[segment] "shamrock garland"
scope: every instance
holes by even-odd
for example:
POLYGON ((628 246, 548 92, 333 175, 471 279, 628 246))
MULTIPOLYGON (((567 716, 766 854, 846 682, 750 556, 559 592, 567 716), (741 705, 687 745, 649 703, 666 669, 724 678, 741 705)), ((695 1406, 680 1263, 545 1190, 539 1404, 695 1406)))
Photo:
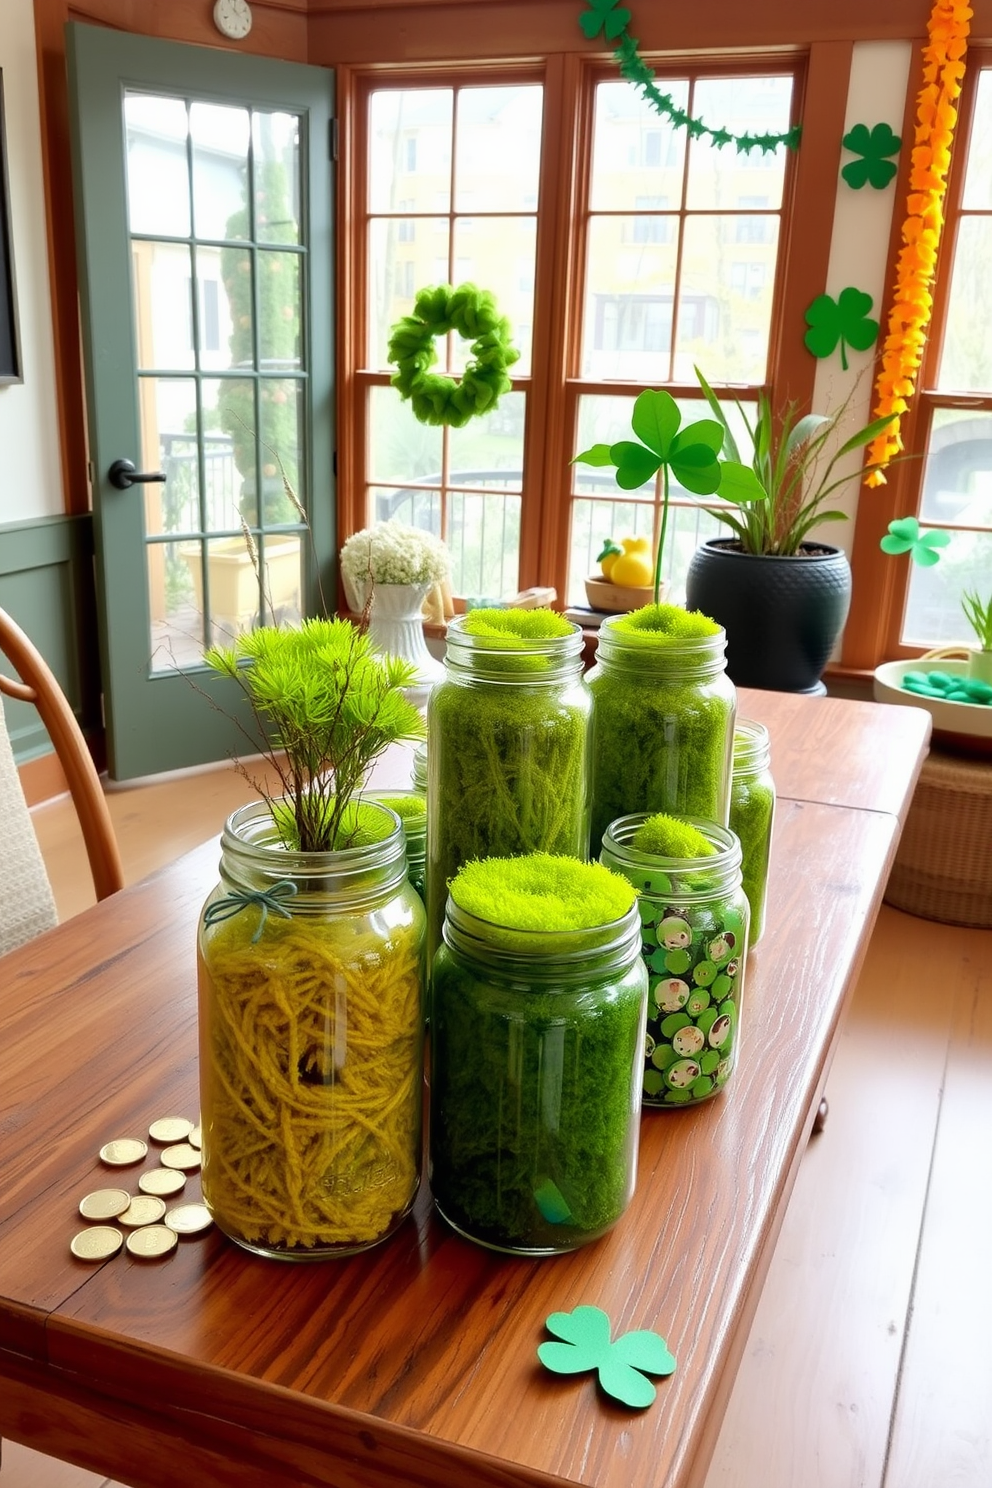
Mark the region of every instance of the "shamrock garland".
POLYGON ((571 1312, 556 1312, 547 1317, 545 1326, 560 1342, 544 1342, 538 1348, 538 1358, 552 1373, 571 1374, 596 1370, 601 1389, 631 1408, 647 1408, 656 1398, 656 1388, 643 1374, 671 1375, 678 1366, 663 1337, 649 1330, 632 1330, 611 1342, 611 1326, 609 1316, 596 1306, 578 1306, 571 1312))
POLYGON ((454 288, 450 285, 423 288, 416 296, 413 312, 392 326, 387 359, 399 367, 391 380, 403 399, 410 399, 414 415, 421 423, 463 427, 471 418, 495 410, 500 395, 513 387, 506 369, 519 358, 520 352, 511 345, 509 320, 498 313, 493 295, 469 282, 454 288), (453 330, 471 341, 471 358, 460 380, 428 370, 437 360, 434 339, 453 330))
POLYGON ((579 23, 586 37, 592 41, 602 32, 606 40, 616 42, 614 53, 622 77, 639 87, 646 100, 677 128, 685 128, 692 138, 707 137, 718 149, 732 142, 739 153, 746 153, 759 148, 763 154, 773 153, 782 143, 792 150, 798 146, 802 128, 798 125, 783 134, 736 134, 724 128, 713 129, 699 118, 694 118, 678 107, 670 95, 661 92, 654 84, 654 70, 645 63, 638 53, 638 41, 629 34, 627 29, 632 13, 617 0, 586 0, 590 8, 579 16, 579 23))

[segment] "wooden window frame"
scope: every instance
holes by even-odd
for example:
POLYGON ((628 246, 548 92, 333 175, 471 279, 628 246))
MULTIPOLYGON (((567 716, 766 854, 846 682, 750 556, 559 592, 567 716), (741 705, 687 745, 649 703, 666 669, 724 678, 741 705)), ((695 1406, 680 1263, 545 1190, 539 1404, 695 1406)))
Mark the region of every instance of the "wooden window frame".
MULTIPOLYGON (((339 445, 337 461, 339 542, 366 523, 364 455, 367 439, 366 388, 388 382, 388 375, 365 369, 364 309, 367 293, 364 172, 367 155, 367 96, 378 85, 449 86, 477 74, 488 83, 542 81, 544 89, 541 183, 556 182, 557 190, 539 202, 532 373, 516 380, 527 392, 519 577, 521 586, 551 585, 563 598, 566 592, 571 501, 569 463, 575 452, 577 401, 581 393, 638 393, 646 384, 619 379, 598 383, 577 376, 581 333, 581 287, 585 254, 583 190, 589 176, 595 81, 617 77, 614 64, 576 51, 553 53, 509 63, 500 60, 383 68, 372 64, 338 68, 338 102, 343 146, 339 163, 339 221, 343 226, 338 255, 337 288, 341 311, 338 365, 339 445)), ((779 50, 741 55, 703 52, 667 59, 672 69, 707 72, 794 71, 794 116, 804 119, 804 144, 787 169, 766 382, 777 404, 811 405, 816 364, 801 342, 804 311, 826 281, 835 196, 822 185, 836 175, 836 141, 841 135, 853 43, 813 43, 807 51, 779 50)), ((675 396, 699 393, 694 385, 666 384, 675 396)))

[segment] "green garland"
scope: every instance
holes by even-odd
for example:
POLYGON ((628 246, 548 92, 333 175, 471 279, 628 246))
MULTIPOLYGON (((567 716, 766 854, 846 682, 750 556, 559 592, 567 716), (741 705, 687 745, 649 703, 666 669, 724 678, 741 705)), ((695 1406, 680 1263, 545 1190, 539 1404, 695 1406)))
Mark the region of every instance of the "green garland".
POLYGON ((732 142, 739 153, 745 153, 757 148, 766 154, 771 153, 782 143, 792 150, 798 147, 802 126, 795 126, 783 134, 736 134, 726 129, 714 129, 680 109, 669 94, 662 93, 654 84, 654 70, 645 63, 638 53, 638 41, 626 30, 632 14, 616 0, 587 0, 590 8, 579 16, 581 28, 588 39, 593 40, 602 29, 604 37, 617 43, 614 53, 622 77, 636 85, 650 104, 677 128, 685 128, 693 138, 705 136, 718 148, 732 142))
POLYGON ((506 369, 519 358, 520 352, 512 346, 510 322, 498 312, 493 295, 468 282, 455 288, 448 284, 419 290, 412 314, 402 317, 391 329, 387 360, 399 369, 390 380, 404 399, 410 399, 415 417, 424 424, 463 427, 471 418, 495 410, 500 395, 513 387, 506 369), (471 342, 471 358, 460 381, 429 370, 438 359, 433 340, 454 330, 471 342))

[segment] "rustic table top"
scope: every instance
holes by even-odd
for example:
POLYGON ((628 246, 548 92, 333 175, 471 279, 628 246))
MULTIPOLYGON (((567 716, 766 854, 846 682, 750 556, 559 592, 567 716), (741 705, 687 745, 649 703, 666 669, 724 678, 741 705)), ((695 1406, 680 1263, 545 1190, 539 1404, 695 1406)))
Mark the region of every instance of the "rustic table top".
POLYGON ((844 1000, 860 966, 926 744, 929 719, 923 710, 753 692, 741 694, 740 713, 769 724, 779 794, 765 936, 749 963, 738 1068, 725 1095, 694 1109, 644 1114, 636 1196, 616 1230, 594 1245, 548 1261, 497 1256, 456 1237, 433 1212, 425 1185, 410 1220, 385 1245, 357 1257, 315 1265, 278 1264, 249 1256, 214 1232, 184 1240, 166 1260, 145 1263, 120 1254, 98 1266, 74 1260, 68 1249, 83 1193, 116 1182, 96 1156, 109 1137, 144 1134, 155 1117, 198 1111, 194 924, 217 871, 215 840, 4 959, 0 978, 0 1433, 136 1484, 174 1483, 178 1453, 184 1480, 247 1488, 332 1483, 343 1488, 503 1488, 570 1483, 622 1488, 637 1483, 689 1488, 703 1479, 780 1223, 824 1084, 844 1000), (584 1304, 603 1307, 617 1331, 649 1327, 664 1335, 679 1364, 646 1412, 627 1411, 599 1393, 592 1376, 552 1377, 536 1360, 547 1314, 584 1304))

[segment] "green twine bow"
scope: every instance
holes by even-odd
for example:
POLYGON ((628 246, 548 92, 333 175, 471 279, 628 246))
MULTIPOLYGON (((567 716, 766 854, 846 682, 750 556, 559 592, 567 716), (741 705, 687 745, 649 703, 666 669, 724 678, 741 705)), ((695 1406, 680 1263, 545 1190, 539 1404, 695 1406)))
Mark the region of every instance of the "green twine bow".
POLYGON ((270 911, 288 919, 292 917, 290 911, 280 900, 297 895, 297 884, 286 879, 276 882, 269 890, 247 892, 235 890, 209 905, 204 913, 204 924, 209 926, 234 916, 250 905, 257 905, 261 911, 258 925, 251 939, 253 945, 258 942, 262 934, 270 911))

